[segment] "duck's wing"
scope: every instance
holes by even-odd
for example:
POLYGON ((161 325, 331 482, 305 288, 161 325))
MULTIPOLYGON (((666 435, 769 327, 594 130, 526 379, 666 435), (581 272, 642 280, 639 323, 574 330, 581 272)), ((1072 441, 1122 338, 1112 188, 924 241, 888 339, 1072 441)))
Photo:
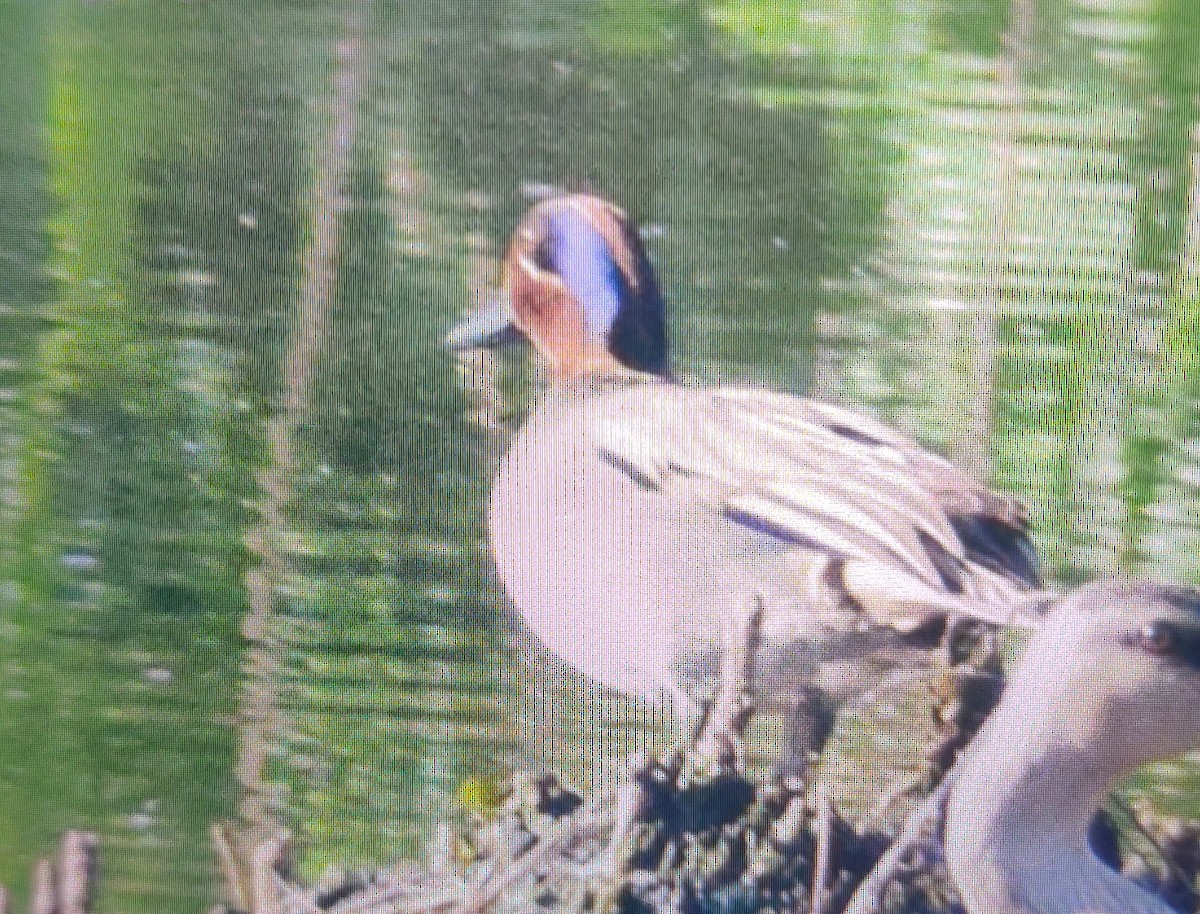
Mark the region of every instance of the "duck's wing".
POLYGON ((1017 500, 990 491, 949 462, 874 419, 831 405, 750 388, 691 389, 657 384, 654 397, 635 390, 614 409, 605 409, 594 425, 597 457, 627 474, 638 486, 695 504, 695 510, 715 512, 733 529, 747 530, 776 545, 816 588, 837 589, 875 622, 907 629, 925 624, 934 613, 956 612, 1009 622, 1009 607, 1038 582, 1036 557, 1028 536, 1026 512, 1017 500))

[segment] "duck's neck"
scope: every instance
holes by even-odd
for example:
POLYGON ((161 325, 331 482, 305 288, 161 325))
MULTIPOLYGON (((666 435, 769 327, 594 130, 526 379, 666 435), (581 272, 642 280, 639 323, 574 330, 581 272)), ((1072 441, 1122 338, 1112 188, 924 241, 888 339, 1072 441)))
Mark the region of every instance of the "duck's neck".
POLYGON ((656 375, 638 371, 615 363, 593 371, 570 373, 553 372, 549 375, 547 390, 556 395, 574 396, 606 392, 616 388, 639 384, 652 384, 671 383, 669 379, 656 375))
POLYGON ((669 370, 659 373, 632 368, 622 362, 604 346, 597 344, 583 344, 576 346, 563 346, 545 357, 552 373, 560 379, 569 379, 592 376, 597 377, 614 377, 645 376, 663 378, 669 377, 669 370))
POLYGON ((1039 695, 1010 695, 980 734, 959 769, 947 808, 946 853, 949 867, 971 914, 1174 914, 1166 904, 1104 865, 1091 851, 1087 836, 1092 817, 1113 783, 1126 773, 1126 768, 1087 748, 1087 723, 1068 719, 1037 706, 1056 699, 1044 692, 1039 695))

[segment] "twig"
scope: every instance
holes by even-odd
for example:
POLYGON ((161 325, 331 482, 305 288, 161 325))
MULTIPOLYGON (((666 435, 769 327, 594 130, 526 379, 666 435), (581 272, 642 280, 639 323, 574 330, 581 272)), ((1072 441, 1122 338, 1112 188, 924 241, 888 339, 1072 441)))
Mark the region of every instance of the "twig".
POLYGON ((791 793, 787 800, 783 812, 771 828, 772 839, 779 848, 789 850, 793 849, 802 834, 808 813, 803 790, 799 790, 791 793))
POLYGON ((859 834, 864 834, 879 821, 905 796, 911 793, 925 782, 925 775, 912 775, 898 778, 894 781, 865 815, 855 823, 854 830, 859 834))
POLYGON ((87 914, 91 909, 94 898, 94 882, 96 877, 98 844, 96 835, 86 832, 70 830, 63 834, 60 844, 57 873, 57 914, 87 914))
MULTIPOLYGON (((607 797, 598 797, 594 807, 585 815, 578 813, 562 824, 538 845, 532 848, 526 855, 502 872, 496 874, 477 887, 470 897, 454 909, 456 914, 479 914, 495 901, 507 888, 534 871, 556 853, 566 848, 571 842, 602 833, 610 820, 605 810, 607 797)), ((446 902, 440 901, 431 906, 425 905, 410 910, 409 914, 430 914, 447 909, 446 902)))
POLYGON ((623 863, 628 857, 628 843, 633 833, 636 822, 646 807, 647 795, 645 787, 647 777, 652 767, 651 760, 636 756, 629 764, 629 780, 617 788, 612 832, 606 854, 601 854, 599 860, 605 860, 614 871, 620 869, 623 863))
POLYGON ((218 861, 218 867, 224 879, 227 894, 234 907, 240 911, 250 910, 249 894, 239 866, 234 844, 235 838, 232 826, 228 823, 214 823, 210 827, 210 835, 218 861))
POLYGON ((810 914, 824 914, 826 901, 826 888, 828 884, 832 861, 834 813, 833 802, 823 790, 817 802, 818 806, 816 828, 816 850, 810 899, 810 914))
POLYGON ((54 879, 53 867, 50 860, 45 857, 37 861, 34 869, 30 895, 29 914, 55 914, 54 879))
POLYGON ((277 868, 287 852, 290 836, 286 830, 280 829, 254 847, 250 854, 250 875, 252 902, 251 914, 282 914, 281 900, 277 878, 277 868))
POLYGON ((754 595, 739 617, 728 627, 721 657, 717 693, 706 717, 696 744, 697 755, 714 760, 718 765, 742 762, 742 733, 748 720, 747 709, 750 703, 755 665, 760 644, 764 609, 760 596, 754 595))
POLYGON ((882 909, 884 893, 902 867, 909 852, 924 840, 922 834, 930 826, 940 821, 944 815, 945 806, 956 778, 952 770, 909 817, 899 835, 860 884, 844 910, 844 914, 875 914, 882 909))
POLYGON ((422 888, 415 888, 411 886, 396 885, 383 887, 373 887, 339 903, 329 910, 328 914, 408 914, 437 914, 451 910, 461 897, 461 891, 457 888, 437 894, 432 894, 422 888), (421 898, 421 903, 414 907, 406 902, 412 901, 414 895, 421 898))

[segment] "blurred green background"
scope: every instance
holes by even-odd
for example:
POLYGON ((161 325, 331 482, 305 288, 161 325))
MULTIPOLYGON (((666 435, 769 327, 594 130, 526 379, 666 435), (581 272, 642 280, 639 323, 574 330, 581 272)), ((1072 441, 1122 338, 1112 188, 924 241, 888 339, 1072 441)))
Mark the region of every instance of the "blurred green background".
POLYGON ((1200 5, 1190 0, 454 0, 347 2, 268 0, 0 0, 0 753, 0 881, 24 898, 30 866, 66 826, 99 831, 105 863, 100 912, 198 912, 217 900, 208 822, 241 812, 295 829, 303 871, 415 852, 467 777, 492 775, 528 757, 562 765, 607 745, 596 730, 641 734, 638 712, 592 718, 514 656, 483 541, 482 512, 504 422, 519 407, 520 364, 457 363, 440 348, 442 332, 496 280, 496 260, 518 215, 546 185, 608 193, 638 218, 670 304, 679 374, 692 382, 751 380, 860 406, 909 431, 1030 502, 1049 578, 1064 584, 1118 571, 1200 584, 1200 5), (511 395, 479 405, 492 373, 511 395))

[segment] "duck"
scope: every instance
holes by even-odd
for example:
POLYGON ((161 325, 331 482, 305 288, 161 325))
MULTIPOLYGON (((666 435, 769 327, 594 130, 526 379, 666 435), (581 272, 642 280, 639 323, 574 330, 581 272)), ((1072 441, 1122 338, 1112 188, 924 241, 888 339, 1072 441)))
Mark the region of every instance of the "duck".
POLYGON ((1026 509, 879 420, 852 409, 754 386, 683 384, 672 375, 665 302, 636 225, 620 207, 596 194, 564 194, 532 205, 514 231, 503 262, 503 291, 450 330, 445 344, 458 351, 526 341, 546 364, 550 379, 543 397, 513 437, 495 477, 487 519, 491 557, 512 605, 533 642, 592 680, 628 696, 682 704, 686 717, 711 695, 727 631, 761 608, 761 646, 756 658, 754 692, 796 699, 795 757, 818 749, 838 709, 900 670, 929 668, 949 621, 964 618, 999 624, 1031 624, 1023 596, 1041 587, 1026 509))
POLYGON ((970 914, 1172 914, 1163 900, 1102 863, 1088 842, 1089 826, 1100 804, 1116 782, 1147 762, 1172 758, 1200 746, 1200 590, 1146 582, 1110 581, 1087 585, 1061 599, 1031 637, 998 705, 957 765, 946 808, 944 840, 947 867, 970 914))

